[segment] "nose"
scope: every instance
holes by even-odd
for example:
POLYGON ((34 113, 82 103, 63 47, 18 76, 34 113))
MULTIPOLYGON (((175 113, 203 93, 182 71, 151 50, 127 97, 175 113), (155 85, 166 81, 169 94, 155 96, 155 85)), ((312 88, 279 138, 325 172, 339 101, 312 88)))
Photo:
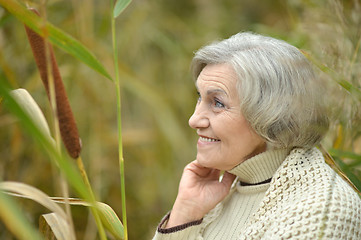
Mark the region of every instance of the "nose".
POLYGON ((206 111, 207 110, 203 109, 202 104, 197 104, 197 105, 193 114, 190 118, 189 121, 189 126, 194 129, 207 128, 209 125, 209 119, 207 116, 206 111))

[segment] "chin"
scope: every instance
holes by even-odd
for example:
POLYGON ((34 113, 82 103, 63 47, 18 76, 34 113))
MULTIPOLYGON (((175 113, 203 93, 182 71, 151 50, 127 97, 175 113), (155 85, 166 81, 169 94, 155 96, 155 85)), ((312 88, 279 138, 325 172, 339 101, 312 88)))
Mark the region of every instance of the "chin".
POLYGON ((204 158, 200 158, 198 159, 197 157, 197 162, 202 166, 208 168, 222 170, 222 169, 218 167, 220 166, 217 166, 214 164, 211 163, 213 162, 208 159, 204 158))

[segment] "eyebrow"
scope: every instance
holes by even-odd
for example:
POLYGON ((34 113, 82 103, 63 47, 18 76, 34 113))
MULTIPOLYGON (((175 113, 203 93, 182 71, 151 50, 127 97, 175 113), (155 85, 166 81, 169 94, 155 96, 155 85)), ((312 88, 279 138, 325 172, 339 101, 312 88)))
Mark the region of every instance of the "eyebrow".
MULTIPOLYGON (((207 95, 211 95, 215 93, 221 93, 226 95, 227 97, 228 95, 228 93, 224 90, 220 88, 217 88, 213 89, 207 90, 207 95)), ((199 93, 199 89, 196 81, 195 86, 198 93, 199 93)))
POLYGON ((227 92, 222 89, 209 89, 211 90, 207 90, 207 95, 210 95, 216 93, 220 93, 224 94, 228 96, 227 92))

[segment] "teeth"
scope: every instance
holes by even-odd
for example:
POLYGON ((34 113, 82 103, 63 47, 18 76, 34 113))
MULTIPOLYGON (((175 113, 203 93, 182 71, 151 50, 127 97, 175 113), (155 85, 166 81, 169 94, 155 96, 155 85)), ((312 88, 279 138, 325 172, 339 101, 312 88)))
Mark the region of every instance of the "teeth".
POLYGON ((200 138, 201 141, 210 142, 215 142, 220 140, 214 139, 209 138, 201 137, 200 138))

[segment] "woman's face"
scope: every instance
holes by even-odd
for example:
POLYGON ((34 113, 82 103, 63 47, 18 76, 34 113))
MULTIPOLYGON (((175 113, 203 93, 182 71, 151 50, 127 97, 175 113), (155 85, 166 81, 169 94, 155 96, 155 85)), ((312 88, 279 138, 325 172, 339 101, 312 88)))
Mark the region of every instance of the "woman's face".
POLYGON ((261 152, 265 151, 266 147, 265 141, 255 133, 241 113, 240 102, 236 86, 237 78, 235 71, 229 64, 216 64, 214 65, 207 65, 200 74, 196 82, 196 86, 200 96, 197 103, 194 113, 189 120, 189 125, 196 130, 199 137, 197 144, 197 161, 205 167, 213 168, 221 170, 229 170, 236 166, 247 159, 261 152))

